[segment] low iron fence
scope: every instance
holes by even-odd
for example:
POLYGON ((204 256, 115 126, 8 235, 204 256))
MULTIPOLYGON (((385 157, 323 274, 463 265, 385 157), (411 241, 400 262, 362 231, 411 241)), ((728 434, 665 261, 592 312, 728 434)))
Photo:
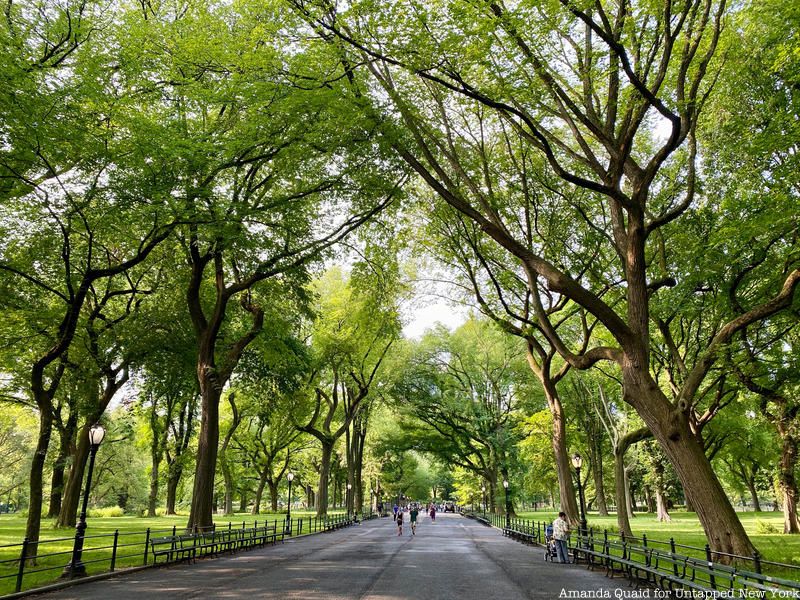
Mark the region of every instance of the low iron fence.
MULTIPOLYGON (((712 550, 708 544, 700 547, 677 543, 672 537, 667 541, 650 539, 646 536, 627 536, 607 531, 590 528, 570 537, 568 545, 571 554, 577 559, 587 562, 589 566, 605 568, 608 575, 622 574, 640 582, 671 590, 681 589, 683 593, 697 592, 705 597, 753 597, 757 598, 784 597, 800 598, 800 566, 766 560, 756 550, 751 557, 712 550)), ((506 517, 490 513, 470 512, 466 516, 500 529, 507 535, 519 540, 546 546, 548 522, 506 517)))
MULTIPOLYGON (((71 562, 75 540, 74 536, 40 540, 34 544, 27 539, 15 544, 0 545, 0 597, 37 588, 57 582, 71 562)), ((170 538, 184 542, 209 532, 196 530, 188 533, 183 527, 173 526, 169 528, 151 528, 134 532, 119 530, 109 533, 84 535, 83 539, 82 562, 88 575, 95 575, 124 569, 154 565, 153 540, 166 540, 170 538)), ((237 533, 241 540, 256 539, 255 534, 247 538, 242 532, 252 532, 269 527, 281 537, 286 536, 296 537, 340 528, 353 523, 355 519, 343 513, 329 515, 325 517, 299 516, 288 519, 279 517, 272 519, 214 524, 209 530, 216 532, 228 531, 232 534, 237 533)), ((166 552, 159 564, 184 560, 187 554, 179 552, 166 552)), ((374 517, 370 510, 359 515, 365 520, 374 517)), ((242 543, 232 548, 252 547, 257 544, 242 543)))

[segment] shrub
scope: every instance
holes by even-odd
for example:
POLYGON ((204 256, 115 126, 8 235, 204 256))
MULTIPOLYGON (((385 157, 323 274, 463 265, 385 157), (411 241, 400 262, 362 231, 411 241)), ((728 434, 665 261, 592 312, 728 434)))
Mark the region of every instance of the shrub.
POLYGON ((94 518, 99 518, 120 517, 124 516, 124 511, 121 507, 117 506, 112 506, 110 507, 96 508, 88 510, 88 516, 94 518))
POLYGON ((779 529, 771 523, 767 521, 760 520, 756 520, 756 533, 761 534, 775 534, 780 533, 779 529))

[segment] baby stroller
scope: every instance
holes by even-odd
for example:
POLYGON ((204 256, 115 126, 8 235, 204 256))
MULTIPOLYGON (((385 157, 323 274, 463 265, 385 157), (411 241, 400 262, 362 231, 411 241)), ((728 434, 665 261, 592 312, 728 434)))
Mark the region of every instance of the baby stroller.
POLYGON ((553 534, 553 525, 547 525, 545 532, 545 560, 553 562, 557 559, 556 543, 553 534))

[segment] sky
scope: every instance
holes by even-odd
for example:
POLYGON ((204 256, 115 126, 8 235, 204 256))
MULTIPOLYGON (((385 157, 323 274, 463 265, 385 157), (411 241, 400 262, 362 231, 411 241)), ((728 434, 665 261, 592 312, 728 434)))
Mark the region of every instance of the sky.
POLYGON ((438 322, 453 330, 465 322, 469 314, 469 308, 461 304, 454 302, 450 303, 442 299, 427 300, 423 297, 419 297, 405 310, 403 333, 408 339, 419 339, 425 331, 431 328, 438 322))

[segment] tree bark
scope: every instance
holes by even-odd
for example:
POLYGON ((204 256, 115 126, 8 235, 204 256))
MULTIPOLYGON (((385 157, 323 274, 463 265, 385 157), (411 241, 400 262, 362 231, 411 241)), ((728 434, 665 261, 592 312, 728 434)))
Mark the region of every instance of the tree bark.
POLYGON ((761 510, 760 504, 758 496, 758 492, 755 484, 755 480, 748 478, 746 482, 746 485, 750 494, 754 512, 760 512, 761 510))
POLYGON ((37 555, 43 499, 43 474, 47 451, 52 431, 52 413, 48 410, 40 410, 39 429, 36 448, 33 455, 30 473, 29 498, 29 505, 26 529, 26 536, 30 542, 28 549, 28 557, 37 555))
POLYGON ((322 449, 320 463, 319 485, 316 498, 317 506, 317 517, 323 517, 327 515, 328 501, 328 490, 333 448, 335 440, 321 440, 322 449))
POLYGON ((200 383, 201 399, 201 421, 191 507, 187 530, 208 529, 213 525, 212 507, 214 492, 214 477, 216 469, 219 435, 219 406, 221 390, 217 385, 213 366, 204 361, 198 361, 198 379, 200 383))
POLYGON ((65 480, 66 482, 66 468, 70 454, 70 450, 74 448, 77 426, 78 412, 76 408, 69 403, 69 413, 67 421, 59 431, 59 449, 57 457, 54 463, 51 484, 50 502, 47 517, 50 518, 57 518, 61 509, 65 480))
POLYGON ((84 476, 89 453, 88 431, 93 424, 88 421, 81 427, 78 437, 78 442, 72 457, 72 465, 64 492, 62 503, 62 508, 57 520, 57 527, 76 527, 77 514, 81 496, 84 476))
POLYGON ((645 498, 645 502, 646 512, 651 513, 656 511, 656 502, 653 496, 653 493, 649 485, 644 485, 643 490, 645 498))
POLYGON ((151 463, 150 484, 150 488, 148 500, 148 507, 147 516, 152 518, 156 516, 156 510, 159 488, 159 474, 160 456, 153 456, 151 463))
POLYGON ((671 517, 668 512, 665 496, 663 491, 657 486, 655 490, 656 501, 657 509, 657 521, 662 522, 671 522, 671 517))
POLYGON ((608 516, 608 511, 605 493, 602 452, 602 448, 598 447, 594 454, 594 459, 592 463, 592 470, 594 483, 596 491, 596 497, 598 516, 608 516))
POLYGON ((177 495, 177 490, 182 473, 182 467, 175 465, 170 465, 168 473, 166 506, 165 515, 175 515, 177 495))
POLYGON ((614 455, 615 477, 615 497, 617 520, 619 531, 626 536, 631 536, 632 532, 630 523, 628 505, 627 477, 625 472, 624 457, 624 449, 621 451, 616 451, 614 455))
POLYGON ((800 533, 800 526, 797 509, 798 489, 794 471, 797 457, 798 441, 786 431, 780 431, 782 439, 781 453, 779 469, 779 482, 783 497, 784 527, 784 533, 793 534, 800 533))
POLYGON ((541 383, 552 419, 553 430, 551 440, 558 479, 561 511, 565 512, 572 527, 576 529, 580 520, 579 510, 576 500, 576 492, 572 478, 571 463, 567 449, 566 438, 566 422, 562 404, 557 389, 556 383, 550 375, 552 357, 542 356, 537 361, 532 340, 528 340, 526 356, 529 366, 541 383))
POLYGON ((655 466, 655 488, 657 521, 662 522, 671 522, 671 518, 669 514, 664 489, 664 466, 658 461, 655 466))
POLYGON ((181 401, 180 409, 177 415, 178 425, 171 425, 174 436, 174 444, 170 455, 169 448, 165 450, 168 466, 167 486, 166 515, 176 515, 177 490, 184 471, 184 460, 193 434, 196 406, 196 396, 194 391, 191 395, 181 401))

